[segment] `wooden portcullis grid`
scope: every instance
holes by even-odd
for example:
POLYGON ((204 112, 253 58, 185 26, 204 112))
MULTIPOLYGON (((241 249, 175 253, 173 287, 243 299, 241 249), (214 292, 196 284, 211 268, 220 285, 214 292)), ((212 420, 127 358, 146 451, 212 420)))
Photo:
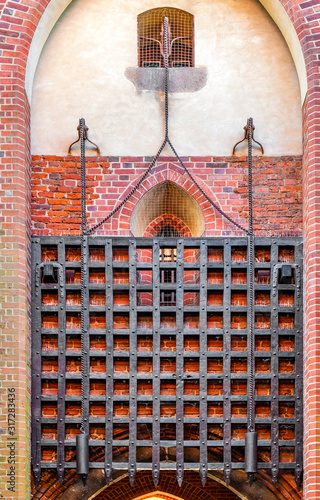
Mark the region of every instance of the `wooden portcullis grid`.
MULTIPOLYGON (((152 469, 156 483, 161 469, 176 469, 178 482, 182 483, 184 469, 199 469, 204 483, 208 469, 223 469, 227 478, 232 469, 244 469, 244 439, 247 423, 248 401, 248 238, 181 239, 177 238, 114 238, 88 237, 85 259, 88 263, 85 285, 86 360, 84 418, 90 437, 90 468, 105 468, 107 480, 111 478, 112 470, 127 469, 132 483, 137 469, 152 469)), ((41 468, 56 468, 62 482, 65 468, 75 468, 75 443, 81 420, 81 262, 80 239, 72 237, 37 237, 32 240, 32 462, 35 479, 40 480, 41 468)), ((300 238, 256 238, 254 251, 255 301, 254 309, 255 363, 255 423, 258 436, 258 469, 270 469, 274 481, 280 469, 294 469, 297 482, 301 481, 302 465, 302 246, 300 238)))

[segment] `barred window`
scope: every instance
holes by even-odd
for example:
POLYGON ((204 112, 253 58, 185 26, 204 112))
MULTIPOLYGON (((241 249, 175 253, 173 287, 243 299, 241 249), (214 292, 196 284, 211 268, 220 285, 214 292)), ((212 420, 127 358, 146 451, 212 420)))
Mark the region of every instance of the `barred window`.
POLYGON ((166 16, 169 21, 169 39, 170 43, 169 56, 169 67, 189 67, 194 66, 194 16, 186 11, 180 9, 168 7, 162 7, 149 10, 142 13, 138 16, 138 65, 141 67, 164 67, 163 48, 163 22, 166 16))

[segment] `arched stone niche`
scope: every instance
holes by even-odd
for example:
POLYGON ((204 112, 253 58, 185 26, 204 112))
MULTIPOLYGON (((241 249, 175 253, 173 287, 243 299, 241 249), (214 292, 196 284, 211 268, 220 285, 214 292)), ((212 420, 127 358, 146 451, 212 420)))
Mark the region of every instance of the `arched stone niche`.
MULTIPOLYGON (((92 0, 89 11, 85 0, 79 0, 70 4, 54 27, 43 50, 37 67, 39 47, 46 37, 45 20, 41 22, 33 41, 28 62, 26 86, 29 97, 33 86, 32 111, 32 153, 37 154, 64 155, 74 138, 79 116, 84 116, 90 129, 90 138, 100 146, 103 155, 155 155, 162 141, 164 131, 163 92, 138 90, 125 76, 126 69, 136 64, 137 55, 136 38, 136 16, 142 11, 159 5, 158 0, 135 0, 129 3, 124 0, 92 0), (36 77, 33 84, 33 76, 37 65, 36 77)), ((170 95, 170 136, 178 152, 183 156, 229 155, 235 142, 241 138, 247 117, 253 116, 257 139, 262 142, 268 155, 301 154, 301 115, 298 76, 286 43, 259 1, 237 2, 230 0, 206 0, 200 4, 187 0, 163 0, 160 4, 171 4, 191 12, 195 17, 195 50, 196 66, 205 67, 207 72, 207 82, 199 92, 179 92, 170 95)), ((55 4, 52 0, 45 15, 48 27, 63 9, 63 0, 55 4)), ((296 48, 294 37, 288 37, 296 48)), ((278 9, 275 15, 285 15, 278 9)))
POLYGON ((184 190, 172 182, 166 181, 149 190, 139 201, 133 212, 131 217, 130 230, 134 236, 146 236, 146 231, 154 220, 160 229, 160 218, 166 221, 166 223, 170 223, 170 217, 183 222, 190 232, 189 236, 198 237, 202 235, 205 229, 204 218, 200 207, 193 197, 184 190))

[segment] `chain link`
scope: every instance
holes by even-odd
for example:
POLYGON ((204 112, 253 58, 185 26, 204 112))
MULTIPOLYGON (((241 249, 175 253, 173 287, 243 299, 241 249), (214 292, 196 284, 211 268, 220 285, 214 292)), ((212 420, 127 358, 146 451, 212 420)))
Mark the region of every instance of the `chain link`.
MULTIPOLYGON (((124 205, 139 187, 143 182, 155 165, 166 144, 168 144, 181 165, 193 183, 207 200, 214 208, 219 213, 238 229, 249 235, 249 230, 244 227, 235 221, 218 206, 204 191, 189 171, 174 148, 169 138, 169 104, 168 100, 169 88, 169 46, 170 48, 169 31, 168 18, 165 18, 163 26, 164 40, 163 44, 164 48, 165 81, 164 87, 165 95, 165 137, 161 146, 146 171, 129 193, 107 216, 89 229, 86 229, 85 234, 92 234, 117 213, 124 205)), ((251 150, 252 148, 252 140, 251 142, 251 150)))
POLYGON ((252 177, 252 148, 253 126, 252 118, 249 118, 248 123, 248 189, 249 211, 249 351, 250 369, 249 373, 248 396, 249 400, 248 413, 248 431, 253 432, 255 428, 254 409, 254 381, 255 369, 254 364, 255 360, 254 355, 254 245, 253 222, 252 177))
POLYGON ((85 364, 85 311, 84 307, 85 301, 85 291, 86 265, 84 253, 85 253, 85 245, 87 224, 86 215, 86 186, 85 163, 85 121, 82 117, 79 122, 80 131, 81 177, 81 424, 80 429, 81 433, 85 433, 84 410, 85 395, 84 386, 84 373, 86 368, 85 364))
POLYGON ((235 221, 220 208, 204 191, 189 171, 180 157, 176 151, 169 138, 168 139, 168 143, 171 149, 177 158, 179 162, 184 169, 187 174, 194 184, 202 194, 217 211, 232 224, 242 231, 243 231, 248 234, 249 232, 248 230, 239 224, 235 221))

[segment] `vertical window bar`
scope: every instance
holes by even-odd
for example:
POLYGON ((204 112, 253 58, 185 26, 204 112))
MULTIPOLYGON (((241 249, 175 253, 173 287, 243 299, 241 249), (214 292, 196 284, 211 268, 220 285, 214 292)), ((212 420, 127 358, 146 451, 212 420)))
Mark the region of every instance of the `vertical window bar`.
POLYGON ((302 283, 302 269, 303 261, 302 244, 297 244, 295 250, 295 260, 296 264, 295 269, 295 313, 295 375, 296 373, 295 382, 295 480, 297 485, 301 486, 302 476, 303 452, 303 316, 299 311, 303 311, 303 301, 302 292, 303 288, 302 283))
POLYGON ((112 240, 107 238, 105 249, 105 262, 106 284, 106 402, 105 425, 105 463, 104 465, 106 481, 109 486, 112 476, 113 430, 113 385, 114 383, 113 376, 113 295, 112 282, 113 284, 113 269, 112 265, 113 261, 113 255, 112 240))
POLYGON ((231 293, 230 289, 231 283, 231 249, 230 240, 226 240, 224 247, 224 290, 223 305, 224 303, 223 321, 224 339, 223 362, 224 379, 223 384, 223 406, 224 428, 223 432, 224 450, 224 473, 226 485, 229 486, 230 482, 232 464, 231 463, 231 379, 231 337, 230 333, 231 323, 230 305, 231 301, 231 293))
MULTIPOLYGON (((184 369, 184 359, 183 354, 184 350, 183 341, 183 287, 184 265, 184 252, 183 239, 178 239, 177 244, 176 271, 176 454, 177 480, 179 487, 182 484, 184 472, 184 417, 184 403, 183 399, 184 389, 183 373, 184 369)), ((174 270, 170 273, 174 276, 174 270)))
MULTIPOLYGON (((271 374, 271 386, 270 390, 271 396, 270 410, 271 426, 271 475, 273 484, 276 484, 279 472, 279 425, 278 421, 279 413, 279 382, 278 369, 279 365, 278 358, 278 298, 277 281, 275 284, 273 279, 272 282, 272 291, 270 301, 271 311, 270 322, 271 342, 270 346, 271 352, 270 370, 271 374)), ((272 241, 271 247, 270 262, 271 267, 270 272, 270 282, 271 280, 271 271, 278 262, 278 246, 276 241, 272 241)))
POLYGON ((41 323, 41 269, 40 265, 41 261, 41 250, 40 239, 33 240, 32 251, 32 311, 32 334, 33 338, 32 345, 32 402, 31 406, 32 424, 32 438, 31 442, 32 464, 35 479, 37 486, 40 482, 41 476, 41 354, 42 346, 41 323))
POLYGON ((58 263, 63 263, 63 267, 59 272, 60 278, 58 281, 59 288, 58 289, 58 363, 58 399, 57 403, 58 413, 57 438, 57 471, 60 484, 63 484, 64 479, 65 457, 65 404, 66 382, 65 378, 66 370, 66 307, 65 284, 65 248, 64 239, 60 239, 58 246, 58 263))
MULTIPOLYGON (((159 244, 158 240, 154 240, 153 247, 153 264, 152 268, 153 280, 153 423, 152 474, 155 487, 158 485, 160 472, 160 291, 159 268, 159 244)), ((163 272, 161 271, 161 277, 163 272)))
POLYGON ((207 246, 206 241, 201 241, 200 248, 200 296, 199 303, 200 307, 199 318, 199 333, 200 338, 199 353, 200 357, 199 364, 199 389, 200 401, 199 408, 200 422, 199 427, 200 449, 200 475, 203 486, 206 484, 208 468, 207 463, 207 375, 206 377, 207 371, 207 246))
POLYGON ((129 481, 131 486, 133 485, 136 474, 136 451, 137 429, 137 310, 136 306, 137 302, 136 281, 136 240, 130 240, 129 251, 129 278, 130 288, 129 292, 130 306, 130 311, 129 315, 130 319, 130 383, 129 422, 129 481))

